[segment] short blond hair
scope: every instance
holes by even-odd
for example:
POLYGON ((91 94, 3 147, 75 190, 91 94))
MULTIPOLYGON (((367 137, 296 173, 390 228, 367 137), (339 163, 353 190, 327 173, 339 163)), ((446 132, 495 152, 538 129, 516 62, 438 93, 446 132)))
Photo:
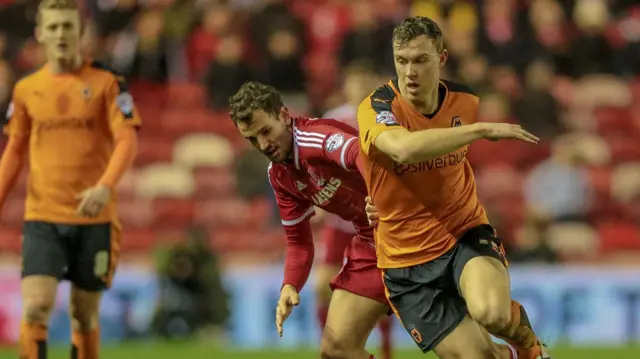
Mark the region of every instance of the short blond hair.
POLYGON ((41 12, 44 10, 79 10, 78 6, 75 0, 42 0, 38 7, 37 19, 37 23, 40 24, 41 22, 41 12))

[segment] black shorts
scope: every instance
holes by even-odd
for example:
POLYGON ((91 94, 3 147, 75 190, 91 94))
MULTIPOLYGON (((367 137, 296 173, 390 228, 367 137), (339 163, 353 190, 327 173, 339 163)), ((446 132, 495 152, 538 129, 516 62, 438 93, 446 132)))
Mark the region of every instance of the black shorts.
POLYGON ((431 350, 458 326, 468 313, 467 307, 459 289, 459 282, 462 271, 466 263, 473 258, 481 256, 488 256, 498 259, 506 266, 506 262, 500 240, 496 237, 493 229, 489 224, 472 228, 461 238, 453 249, 436 259, 423 264, 403 268, 385 269, 383 277, 388 297, 394 311, 421 350, 426 353, 431 350))
POLYGON ((24 223, 22 245, 22 278, 34 275, 45 275, 53 277, 59 280, 68 280, 81 289, 89 291, 100 291, 109 287, 114 274, 116 264, 118 259, 120 244, 120 228, 111 223, 82 225, 72 225, 35 221, 28 221, 24 223))

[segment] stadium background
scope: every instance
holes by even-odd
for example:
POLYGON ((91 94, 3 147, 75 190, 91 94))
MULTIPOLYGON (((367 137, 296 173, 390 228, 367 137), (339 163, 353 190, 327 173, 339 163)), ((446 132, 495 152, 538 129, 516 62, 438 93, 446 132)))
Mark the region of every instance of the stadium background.
MULTIPOLYGON (((124 254, 114 288, 104 296, 101 322, 105 357, 134 357, 295 358, 312 357, 320 335, 315 320, 312 284, 303 291, 303 303, 285 325, 285 338, 278 339, 272 321, 280 284, 284 242, 266 177, 266 162, 238 136, 224 109, 228 96, 246 80, 255 79, 270 83, 285 93, 285 101, 296 113, 318 116, 343 102, 341 69, 356 60, 374 66, 383 84, 394 73, 389 40, 393 25, 409 14, 435 17, 443 28, 450 57, 443 77, 469 84, 482 98, 479 116, 483 121, 518 122, 543 138, 541 145, 530 147, 511 142, 473 144, 468 156, 475 168, 480 194, 507 245, 512 267, 514 296, 527 306, 538 333, 554 347, 559 358, 640 358, 640 189, 640 7, 635 0, 486 0, 473 1, 333 0, 87 0, 81 3, 87 23, 82 50, 128 75, 134 97, 145 122, 140 135, 140 153, 134 169, 123 180, 119 190, 121 217, 125 227, 124 254)), ((0 0, 0 110, 7 109, 14 81, 42 63, 43 57, 32 37, 37 0, 0 0)), ((20 317, 19 278, 20 229, 25 189, 24 176, 4 208, 0 229, 0 340, 8 349, 17 337, 20 317)), ((65 357, 69 322, 66 310, 67 287, 62 287, 50 331, 52 345, 60 348, 54 358, 65 357)), ((398 324, 394 333, 404 358, 420 356, 398 324)), ((7 349, 0 352, 0 359, 15 356, 7 349)))

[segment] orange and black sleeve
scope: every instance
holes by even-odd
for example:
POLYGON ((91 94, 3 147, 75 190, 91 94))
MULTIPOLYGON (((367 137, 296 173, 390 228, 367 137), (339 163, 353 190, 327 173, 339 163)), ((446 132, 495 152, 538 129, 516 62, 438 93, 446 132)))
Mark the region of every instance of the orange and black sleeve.
POLYGON ((357 120, 359 128, 359 137, 361 147, 365 155, 369 155, 370 148, 374 145, 376 137, 381 133, 390 130, 396 129, 400 126, 393 112, 392 105, 396 95, 391 86, 388 84, 379 88, 361 103, 357 111, 357 120))

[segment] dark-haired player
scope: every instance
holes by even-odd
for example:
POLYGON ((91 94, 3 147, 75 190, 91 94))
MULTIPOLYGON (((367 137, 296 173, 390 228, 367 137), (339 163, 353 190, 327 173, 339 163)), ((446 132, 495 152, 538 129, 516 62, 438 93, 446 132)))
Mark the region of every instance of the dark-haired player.
POLYGON ((119 255, 121 233, 113 190, 134 160, 137 146, 136 127, 141 124, 123 79, 95 63, 83 60, 80 53, 81 18, 74 0, 44 0, 39 6, 36 38, 46 51, 47 65, 17 83, 4 130, 10 139, 0 162, 0 207, 4 203, 24 164, 25 152, 29 157, 29 177, 22 245, 22 277, 23 320, 20 335, 20 359, 42 359, 47 357, 47 327, 51 311, 55 304, 58 281, 66 278, 72 282, 70 306, 72 321, 72 359, 97 359, 99 350, 99 307, 101 291, 109 287, 119 255))
POLYGON ((383 269, 385 286, 391 306, 422 351, 434 350, 440 358, 460 358, 471 359, 502 358, 541 359, 548 358, 533 331, 523 307, 511 299, 509 277, 502 247, 477 197, 474 176, 466 157, 468 144, 479 139, 499 140, 514 139, 535 144, 538 138, 516 125, 497 123, 477 123, 478 97, 465 86, 440 80, 440 69, 448 59, 441 31, 436 22, 424 17, 411 17, 397 26, 393 35, 393 48, 397 78, 373 92, 358 108, 358 119, 364 177, 374 204, 379 212, 379 222, 376 229, 378 266, 383 269), (505 340, 516 348, 516 352, 503 351, 489 340, 487 332, 505 340))
POLYGON ((368 223, 364 209, 366 186, 359 173, 357 163, 359 148, 355 128, 338 121, 292 118, 287 108, 283 104, 279 93, 272 87, 257 83, 248 82, 230 99, 230 114, 241 134, 272 161, 268 169, 270 182, 274 190, 287 240, 284 280, 276 313, 276 325, 281 336, 284 322, 300 300, 299 293, 308 278, 314 258, 314 247, 309 218, 314 215, 314 207, 318 207, 352 223, 357 233, 349 242, 346 252, 346 261, 340 272, 331 282, 333 293, 322 338, 321 357, 328 359, 369 359, 374 357, 365 350, 366 341, 378 322, 390 311, 384 292, 380 271, 376 266, 376 258, 372 227, 368 223))

